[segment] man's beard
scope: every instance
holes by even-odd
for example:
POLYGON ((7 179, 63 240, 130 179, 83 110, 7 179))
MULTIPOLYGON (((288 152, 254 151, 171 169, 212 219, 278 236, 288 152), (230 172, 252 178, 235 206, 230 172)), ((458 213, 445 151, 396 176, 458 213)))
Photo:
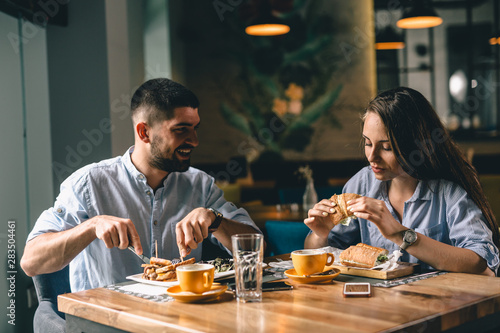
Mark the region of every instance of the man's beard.
POLYGON ((182 161, 176 158, 175 151, 170 150, 170 148, 163 154, 159 146, 161 140, 152 140, 151 145, 151 157, 149 161, 149 165, 157 169, 162 170, 169 173, 172 172, 184 172, 188 170, 190 166, 190 159, 182 161), (171 156, 171 158, 164 157, 164 155, 171 156))

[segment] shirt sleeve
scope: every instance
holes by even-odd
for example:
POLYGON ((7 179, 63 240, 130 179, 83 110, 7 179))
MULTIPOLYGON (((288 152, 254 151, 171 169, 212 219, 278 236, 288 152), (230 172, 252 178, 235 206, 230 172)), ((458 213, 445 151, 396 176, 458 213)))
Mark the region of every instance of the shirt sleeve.
POLYGON ((37 220, 34 227, 28 236, 27 242, 42 234, 49 232, 58 232, 70 229, 81 223, 89 218, 87 210, 87 206, 88 191, 85 186, 87 177, 75 173, 62 183, 60 189, 60 193, 55 201, 54 206, 44 211, 37 220))
POLYGON ((451 245, 471 250, 487 261, 488 267, 496 273, 500 264, 499 253, 498 249, 493 242, 492 232, 488 227, 484 216, 479 208, 467 194, 465 190, 456 184, 449 184, 449 191, 445 191, 447 196, 447 216, 451 245))
MULTIPOLYGON (((255 223, 250 217, 248 213, 245 209, 236 207, 232 202, 225 200, 223 191, 216 185, 214 179, 208 175, 210 183, 209 190, 206 202, 206 208, 212 208, 220 212, 225 218, 233 220, 252 227, 258 233, 262 234, 262 232, 255 223)), ((212 235, 209 235, 210 241, 214 244, 218 246, 226 251, 231 255, 231 251, 230 251, 212 235)))

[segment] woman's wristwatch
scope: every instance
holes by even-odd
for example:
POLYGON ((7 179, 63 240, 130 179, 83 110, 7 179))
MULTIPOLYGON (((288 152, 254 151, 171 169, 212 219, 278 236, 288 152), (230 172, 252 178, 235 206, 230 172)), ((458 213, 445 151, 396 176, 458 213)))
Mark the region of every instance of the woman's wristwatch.
POLYGON ((415 243, 418 238, 417 234, 414 230, 410 229, 407 230, 403 232, 403 242, 400 246, 400 250, 403 251, 407 249, 410 246, 415 243))
POLYGON ((217 230, 221 223, 223 218, 223 215, 219 212, 216 210, 212 208, 209 208, 207 209, 214 213, 215 217, 215 219, 213 223, 209 226, 208 231, 211 233, 215 232, 217 230))

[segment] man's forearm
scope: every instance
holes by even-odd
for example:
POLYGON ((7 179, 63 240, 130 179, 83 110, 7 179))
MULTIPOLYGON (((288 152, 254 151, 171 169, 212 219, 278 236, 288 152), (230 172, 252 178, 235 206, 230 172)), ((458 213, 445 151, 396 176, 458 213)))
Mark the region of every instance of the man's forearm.
POLYGON ((91 243, 96 237, 92 221, 89 220, 71 229, 65 231, 42 234, 31 240, 26 244, 24 253, 21 259, 21 267, 28 276, 33 276, 57 271, 68 265, 70 261, 91 243))
POLYGON ((242 233, 257 233, 258 231, 251 226, 232 220, 224 219, 219 228, 213 234, 225 247, 232 251, 231 236, 235 234, 242 233))

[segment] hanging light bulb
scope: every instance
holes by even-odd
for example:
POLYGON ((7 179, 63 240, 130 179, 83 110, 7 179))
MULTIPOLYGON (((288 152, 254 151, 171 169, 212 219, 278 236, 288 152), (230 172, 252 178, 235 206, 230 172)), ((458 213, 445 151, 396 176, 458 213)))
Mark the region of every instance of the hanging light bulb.
POLYGON ((413 2, 413 5, 405 10, 401 19, 397 23, 397 27, 404 29, 414 29, 429 28, 437 26, 442 24, 443 20, 435 11, 430 5, 426 5, 423 0, 418 0, 413 2))
POLYGON ((405 43, 401 34, 398 34, 391 26, 387 26, 377 34, 375 46, 376 50, 385 50, 402 49, 405 47, 405 43))
POLYGON ((246 27, 245 31, 248 35, 259 36, 273 36, 286 34, 290 31, 290 27, 279 20, 279 19, 272 15, 265 15, 258 18, 248 26, 246 27))

